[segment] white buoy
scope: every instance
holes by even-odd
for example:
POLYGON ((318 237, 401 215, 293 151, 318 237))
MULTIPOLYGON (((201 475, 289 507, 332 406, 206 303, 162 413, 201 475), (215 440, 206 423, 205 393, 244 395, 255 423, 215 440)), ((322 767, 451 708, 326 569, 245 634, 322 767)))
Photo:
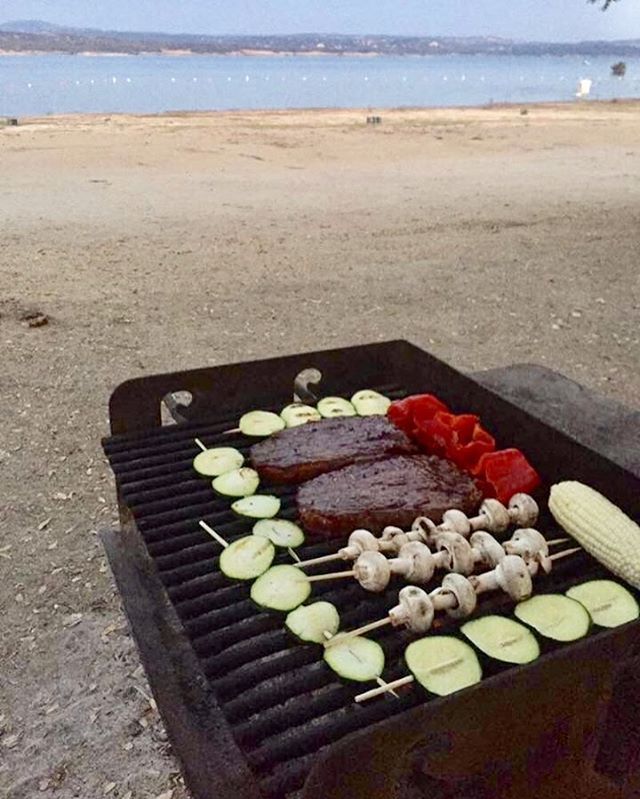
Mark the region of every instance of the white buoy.
POLYGON ((589 96, 591 89, 593 83, 591 79, 580 79, 578 85, 576 93, 576 97, 581 98, 589 96))

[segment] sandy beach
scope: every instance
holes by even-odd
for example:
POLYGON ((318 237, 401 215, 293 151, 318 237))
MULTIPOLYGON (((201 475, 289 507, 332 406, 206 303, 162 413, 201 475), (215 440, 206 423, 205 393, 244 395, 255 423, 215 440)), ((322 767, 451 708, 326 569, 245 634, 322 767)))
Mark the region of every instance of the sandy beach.
POLYGON ((54 798, 182 799, 186 796, 128 631, 96 531, 115 522, 115 490, 99 444, 107 429, 107 401, 116 384, 130 377, 333 346, 405 337, 465 371, 521 362, 541 363, 620 401, 637 406, 640 393, 639 343, 640 297, 640 101, 453 110, 335 111, 181 114, 147 117, 99 115, 22 120, 17 128, 0 128, 0 337, 2 360, 0 463, 0 605, 5 619, 0 644, 0 796, 16 799, 54 798), (44 315, 49 324, 31 328, 25 316, 44 315), (370 112, 382 116, 380 127, 364 124, 370 112))

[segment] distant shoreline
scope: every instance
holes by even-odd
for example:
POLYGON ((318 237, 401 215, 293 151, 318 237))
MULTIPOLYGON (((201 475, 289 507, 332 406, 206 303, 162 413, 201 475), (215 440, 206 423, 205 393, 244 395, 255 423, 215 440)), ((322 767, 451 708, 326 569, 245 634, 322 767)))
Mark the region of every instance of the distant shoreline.
POLYGON ((9 56, 21 57, 63 55, 73 57, 143 57, 148 56, 185 57, 254 57, 258 58, 281 57, 335 57, 339 58, 348 57, 368 58, 389 57, 429 57, 435 54, 391 54, 371 52, 343 52, 337 53, 318 50, 301 52, 289 51, 254 50, 250 49, 216 53, 217 52, 200 52, 183 49, 170 50, 147 51, 137 52, 124 52, 110 51, 106 52, 94 51, 70 52, 59 50, 44 51, 34 50, 14 51, 0 50, 0 57, 9 56))

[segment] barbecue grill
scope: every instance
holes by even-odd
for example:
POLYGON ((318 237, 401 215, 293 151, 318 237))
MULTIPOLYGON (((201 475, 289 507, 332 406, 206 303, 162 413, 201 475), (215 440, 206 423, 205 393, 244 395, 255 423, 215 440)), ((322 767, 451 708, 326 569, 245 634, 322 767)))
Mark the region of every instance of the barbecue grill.
MULTIPOLYGON (((411 344, 397 341, 135 379, 118 386, 110 401, 111 435, 103 444, 116 478, 121 528, 102 537, 156 701, 194 799, 380 797, 565 797, 640 798, 640 622, 592 634, 573 645, 544 645, 543 656, 523 668, 492 663, 480 684, 445 698, 431 698, 419 689, 357 705, 352 701, 362 686, 341 681, 323 662, 317 645, 292 644, 283 627, 283 615, 259 610, 249 599, 249 585, 229 581, 218 570, 219 547, 197 525, 203 518, 231 542, 250 530, 192 469, 196 436, 209 447, 225 444, 246 452, 252 441, 239 434, 225 434, 247 409, 277 410, 289 402, 296 375, 311 366, 321 371, 322 382, 306 390, 346 396, 366 386, 393 398, 432 390, 455 410, 477 413, 497 436, 498 445, 522 448, 544 479, 543 495, 550 484, 570 476, 594 486, 636 518, 640 515, 640 480, 411 344), (162 402, 181 420, 179 424, 162 425, 162 402), (175 403, 176 392, 189 392, 191 402, 175 403)), ((382 617, 395 601, 398 585, 381 595, 368 594, 350 583, 318 583, 313 593, 337 605, 345 629, 382 617)), ((564 591, 577 582, 608 574, 594 560, 583 554, 559 562, 553 573, 539 579, 540 590, 564 591)), ((412 634, 386 628, 372 635, 385 648, 389 680, 405 674, 401 656, 412 634)), ((295 490, 290 486, 267 487, 282 499, 281 517, 295 519, 295 490)), ((331 552, 339 542, 307 544, 298 551, 303 560, 331 552)), ((505 595, 481 600, 482 614, 509 609, 505 595)), ((550 516, 544 512, 539 525, 550 537, 559 534, 550 516)), ((305 392, 306 381, 297 381, 298 394, 305 392)), ((278 556, 279 562, 291 562, 286 552, 278 556)))

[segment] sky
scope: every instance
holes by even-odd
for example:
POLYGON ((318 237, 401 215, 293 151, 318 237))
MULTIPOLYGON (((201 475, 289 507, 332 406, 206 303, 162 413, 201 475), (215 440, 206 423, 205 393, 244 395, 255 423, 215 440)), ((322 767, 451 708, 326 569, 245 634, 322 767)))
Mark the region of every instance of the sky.
POLYGON ((118 30, 144 30, 209 34, 255 34, 311 32, 330 33, 383 33, 434 36, 494 35, 509 38, 554 41, 572 41, 582 39, 640 38, 640 0, 620 0, 604 12, 583 0, 0 0, 0 22, 21 19, 40 19, 60 24, 118 30))

